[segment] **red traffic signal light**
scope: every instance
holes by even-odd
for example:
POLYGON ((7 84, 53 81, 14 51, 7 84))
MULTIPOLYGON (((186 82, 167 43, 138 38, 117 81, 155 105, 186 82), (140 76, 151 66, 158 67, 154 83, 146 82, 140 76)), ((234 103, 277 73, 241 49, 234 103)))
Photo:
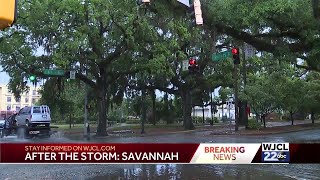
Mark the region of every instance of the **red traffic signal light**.
POLYGON ((237 48, 233 48, 231 51, 233 55, 238 55, 239 53, 239 49, 237 48))
POLYGON ((196 60, 194 59, 190 59, 189 61, 189 65, 196 65, 196 60))
POLYGON ((231 53, 232 51, 233 56, 234 64, 240 64, 240 61, 239 48, 232 48, 231 53))

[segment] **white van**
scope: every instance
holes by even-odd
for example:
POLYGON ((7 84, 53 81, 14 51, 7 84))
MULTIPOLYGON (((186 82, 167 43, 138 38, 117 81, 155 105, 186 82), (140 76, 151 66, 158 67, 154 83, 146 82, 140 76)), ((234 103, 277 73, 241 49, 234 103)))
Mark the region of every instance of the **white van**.
POLYGON ((39 125, 44 125, 47 127, 49 127, 51 122, 50 109, 47 105, 43 105, 39 106, 29 106, 22 108, 16 116, 15 118, 16 120, 17 126, 26 126, 33 127, 39 125))

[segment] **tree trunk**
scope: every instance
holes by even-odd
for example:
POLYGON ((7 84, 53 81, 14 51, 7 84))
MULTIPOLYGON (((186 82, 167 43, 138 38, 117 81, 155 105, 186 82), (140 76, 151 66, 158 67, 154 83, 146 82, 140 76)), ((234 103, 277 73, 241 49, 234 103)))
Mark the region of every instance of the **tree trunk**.
POLYGON ((290 124, 293 125, 294 125, 293 114, 292 110, 291 112, 290 110, 290 119, 292 123, 290 124))
POLYGON ((244 106, 244 114, 245 112, 244 119, 244 124, 246 129, 248 129, 248 118, 247 107, 248 105, 247 101, 245 101, 244 106))
POLYGON ((152 95, 152 113, 153 125, 156 125, 156 97, 155 90, 153 90, 152 95))
POLYGON ((224 116, 224 104, 222 104, 222 114, 221 118, 225 117, 224 116))
POLYGON ((110 106, 110 98, 111 98, 109 93, 107 93, 106 100, 106 114, 109 114, 110 108, 109 110, 110 106))
POLYGON ((141 122, 141 134, 144 134, 145 133, 145 129, 146 113, 146 107, 145 103, 146 104, 145 100, 146 98, 145 99, 146 93, 145 95, 145 90, 142 90, 142 97, 141 95, 142 101, 142 107, 141 122))
POLYGON ((266 127, 266 117, 265 113, 262 117, 264 126, 265 129, 266 127))
POLYGON ((314 124, 315 118, 315 113, 313 112, 311 112, 311 116, 312 124, 314 124))
POLYGON ((195 127, 192 121, 191 114, 192 110, 191 99, 190 92, 186 90, 183 90, 182 92, 182 96, 181 96, 183 104, 184 114, 183 113, 184 123, 184 129, 188 130, 192 130, 196 128, 195 127))
POLYGON ((69 115, 69 129, 71 129, 72 125, 72 118, 70 113, 69 115))
POLYGON ((98 117, 97 136, 106 136, 108 135, 107 130, 107 106, 106 108, 107 102, 107 97, 106 99, 107 91, 107 85, 105 84, 106 80, 106 76, 105 71, 104 69, 100 69, 101 77, 102 78, 98 79, 97 85, 96 89, 97 95, 98 117))
POLYGON ((202 111, 203 115, 202 124, 206 123, 205 122, 205 110, 203 105, 202 107, 202 111))
POLYGON ((244 112, 243 105, 243 101, 238 100, 240 101, 238 101, 239 115, 239 125, 244 125, 244 112))
POLYGON ((212 92, 210 92, 210 106, 211 112, 210 110, 211 114, 211 120, 210 124, 213 125, 214 119, 213 105, 213 101, 212 92))
POLYGON ((107 129, 106 122, 106 117, 107 119, 106 112, 106 99, 105 95, 100 94, 102 95, 97 98, 98 110, 98 123, 97 132, 97 136, 106 136, 108 135, 106 129, 107 129))

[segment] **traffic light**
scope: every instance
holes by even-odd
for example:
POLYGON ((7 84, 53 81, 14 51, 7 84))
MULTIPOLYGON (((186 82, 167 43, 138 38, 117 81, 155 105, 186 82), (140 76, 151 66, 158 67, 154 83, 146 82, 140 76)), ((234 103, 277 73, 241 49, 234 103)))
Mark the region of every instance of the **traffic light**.
POLYGON ((0 0, 0 30, 4 29, 11 26, 15 23, 17 15, 17 0, 0 0))
POLYGON ((190 73, 198 73, 199 71, 200 70, 196 60, 192 58, 190 59, 189 60, 189 64, 188 68, 190 73))
POLYGON ((33 82, 34 80, 35 82, 36 76, 34 75, 30 75, 29 78, 29 80, 33 82))
POLYGON ((240 64, 240 59, 239 48, 232 48, 231 52, 232 52, 234 63, 235 64, 240 64))
POLYGON ((189 12, 191 19, 192 24, 195 25, 203 25, 203 22, 202 13, 200 0, 193 0, 193 3, 190 3, 189 12))

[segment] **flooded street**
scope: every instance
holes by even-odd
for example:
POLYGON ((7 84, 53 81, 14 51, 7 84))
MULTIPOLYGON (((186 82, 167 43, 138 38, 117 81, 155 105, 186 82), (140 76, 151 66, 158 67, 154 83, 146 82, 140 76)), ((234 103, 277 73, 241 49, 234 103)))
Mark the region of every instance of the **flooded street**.
MULTIPOLYGON (((300 180, 311 179, 320 179, 320 164, 301 164, 279 165, 203 165, 177 164, 130 164, 92 165, 88 164, 62 165, 9 165, 1 164, 0 179, 26 179, 30 180, 35 179, 80 179, 101 180, 108 179, 113 180, 130 179, 134 180, 137 179, 170 179, 174 180, 179 179, 231 179, 243 180, 254 179, 264 180, 289 179, 296 179, 300 180)), ((68 143, 73 142, 78 143, 89 142, 112 143, 247 143, 278 142, 307 143, 320 142, 320 130, 309 130, 304 131, 264 136, 221 136, 211 135, 207 132, 182 133, 157 136, 133 137, 115 137, 111 136, 97 139, 85 140, 80 136, 66 136, 61 132, 55 134, 50 138, 18 139, 14 136, 4 137, 0 142, 3 143, 42 143, 46 142, 53 143, 68 143)))

